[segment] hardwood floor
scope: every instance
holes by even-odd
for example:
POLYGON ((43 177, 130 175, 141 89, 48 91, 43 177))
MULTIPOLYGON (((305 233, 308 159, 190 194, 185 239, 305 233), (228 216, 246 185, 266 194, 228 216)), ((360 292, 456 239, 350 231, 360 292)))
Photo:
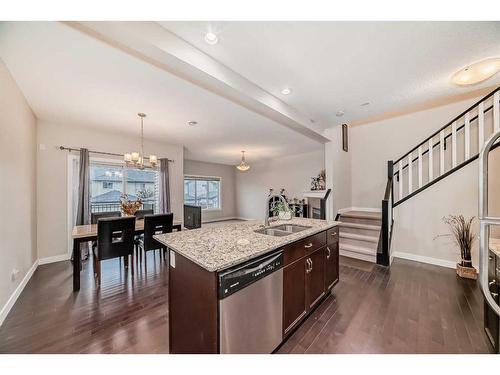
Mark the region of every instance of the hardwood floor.
MULTIPOLYGON (((342 258, 340 269, 340 281, 333 292, 290 337, 279 349, 277 353, 488 353, 489 349, 483 331, 483 315, 482 298, 477 283, 457 278, 453 270, 404 260, 396 259, 390 269, 342 258)), ((168 353, 167 269, 164 263, 150 253, 148 257, 146 273, 143 265, 137 269, 133 277, 114 260, 103 262, 103 277, 101 289, 96 290, 87 261, 82 272, 82 287, 79 293, 72 293, 71 262, 62 262, 40 266, 33 276, 0 329, 0 353, 168 353)))

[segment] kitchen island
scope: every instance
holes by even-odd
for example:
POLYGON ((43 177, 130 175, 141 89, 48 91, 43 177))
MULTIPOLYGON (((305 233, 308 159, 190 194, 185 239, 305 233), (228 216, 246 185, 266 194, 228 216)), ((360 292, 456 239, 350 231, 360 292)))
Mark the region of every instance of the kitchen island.
POLYGON ((324 298, 338 281, 338 222, 299 218, 273 222, 266 231, 261 222, 255 221, 225 224, 192 230, 154 236, 169 249, 169 347, 171 353, 247 353, 271 352, 295 329, 324 298))

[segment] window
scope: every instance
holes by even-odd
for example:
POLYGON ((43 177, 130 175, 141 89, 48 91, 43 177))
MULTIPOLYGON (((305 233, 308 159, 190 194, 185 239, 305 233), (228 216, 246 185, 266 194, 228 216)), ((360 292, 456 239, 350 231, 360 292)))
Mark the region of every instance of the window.
POLYGON ((130 200, 134 200, 140 198, 143 203, 143 209, 152 209, 157 213, 158 201, 158 171, 149 169, 140 170, 126 168, 120 164, 91 161, 90 170, 91 212, 120 211, 120 198, 122 194, 127 194, 130 200))
POLYGON ((184 178, 184 203, 190 205, 201 206, 202 209, 220 209, 220 189, 221 179, 218 177, 208 177, 186 176, 184 178))

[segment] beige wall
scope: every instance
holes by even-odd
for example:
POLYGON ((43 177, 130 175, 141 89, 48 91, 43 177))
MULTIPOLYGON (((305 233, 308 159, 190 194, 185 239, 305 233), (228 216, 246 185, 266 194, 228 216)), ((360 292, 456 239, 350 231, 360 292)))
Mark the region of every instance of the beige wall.
POLYGON ((380 207, 387 179, 387 161, 397 159, 416 145, 479 99, 474 98, 440 107, 363 125, 355 126, 350 129, 350 147, 352 174, 352 206, 357 207, 375 208, 380 207))
POLYGON ((302 198, 302 193, 310 188, 311 177, 316 176, 325 165, 324 150, 324 146, 318 143, 318 150, 312 152, 277 158, 257 163, 251 165, 251 169, 246 172, 236 172, 236 202, 239 217, 251 219, 263 219, 265 214, 265 200, 268 195, 269 189, 273 187, 278 193, 281 188, 285 188, 289 198, 302 198))
MULTIPOLYGON (((37 157, 37 197, 38 215, 37 219, 38 231, 37 241, 39 258, 43 258, 68 254, 68 203, 67 192, 68 188, 67 175, 68 152, 59 150, 60 145, 77 148, 84 147, 92 150, 121 153, 137 149, 139 141, 138 137, 131 137, 89 128, 51 124, 43 121, 37 121, 37 142, 38 146, 37 157)), ((183 210, 183 147, 179 145, 173 145, 156 141, 145 140, 145 150, 149 153, 154 153, 160 157, 167 157, 176 161, 170 165, 171 180, 171 196, 172 208, 175 217, 182 218, 183 210)))
POLYGON ((328 201, 328 210, 327 208, 328 219, 333 220, 340 209, 348 208, 352 206, 351 201, 352 198, 351 193, 352 188, 351 177, 352 175, 351 160, 352 149, 345 153, 342 148, 342 126, 338 125, 326 130, 324 135, 332 141, 325 144, 325 163, 327 183, 327 187, 332 189, 331 195, 328 201))
POLYGON ((221 210, 202 210, 202 222, 208 222, 226 218, 232 218, 236 216, 236 202, 235 179, 235 173, 236 169, 234 166, 196 161, 188 160, 184 160, 184 175, 221 177, 221 210))
MULTIPOLYGON (((0 312, 5 305, 28 271, 33 265, 37 258, 36 243, 36 197, 35 193, 36 181, 36 162, 35 143, 36 135, 35 118, 22 93, 19 89, 3 62, 0 59, 0 195, 2 199, 0 221, 0 312), (14 281, 11 276, 13 269, 20 270, 14 281)), ((0 313, 0 325, 5 315, 0 313)))
MULTIPOLYGON (((394 222, 392 248, 393 254, 418 260, 432 262, 451 267, 459 258, 459 252, 450 237, 442 236, 450 232, 441 219, 449 214, 462 214, 469 217, 478 215, 478 162, 474 161, 467 166, 444 179, 398 206, 394 210, 394 222)), ((380 208, 386 182, 386 160, 396 159, 481 98, 474 98, 444 106, 351 128, 352 198, 352 207, 380 208)), ((492 212, 500 213, 500 148, 491 159, 490 172, 490 205, 492 212)), ((471 136, 471 152, 477 152, 477 135, 473 132, 471 136)), ((435 149, 434 156, 434 171, 438 170, 438 155, 435 149)), ((485 127, 491 128, 491 114, 485 117, 485 127)), ((450 169, 450 146, 446 152, 447 168, 450 169)), ((477 241, 473 253, 473 260, 477 266, 477 241)), ((458 151, 459 159, 463 156, 463 145, 458 151)), ((414 177, 413 182, 416 189, 417 178, 414 177)), ((413 175, 417 176, 417 170, 413 169, 413 175)), ((426 171, 428 166, 425 162, 423 167, 426 171)), ((474 229, 478 233, 477 221, 474 229)), ((456 141, 463 142, 461 137, 456 141)), ((426 173, 423 182, 427 181, 426 173)))

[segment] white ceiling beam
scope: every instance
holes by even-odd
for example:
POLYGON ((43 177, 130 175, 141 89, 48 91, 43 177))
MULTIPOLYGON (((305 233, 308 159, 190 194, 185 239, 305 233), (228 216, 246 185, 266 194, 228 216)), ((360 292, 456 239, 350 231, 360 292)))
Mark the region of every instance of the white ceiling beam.
POLYGON ((310 119, 282 101, 211 57, 155 22, 62 22, 65 24, 155 66, 236 103, 254 112, 266 117, 322 144, 331 140, 322 135, 323 129, 313 123, 310 119))

